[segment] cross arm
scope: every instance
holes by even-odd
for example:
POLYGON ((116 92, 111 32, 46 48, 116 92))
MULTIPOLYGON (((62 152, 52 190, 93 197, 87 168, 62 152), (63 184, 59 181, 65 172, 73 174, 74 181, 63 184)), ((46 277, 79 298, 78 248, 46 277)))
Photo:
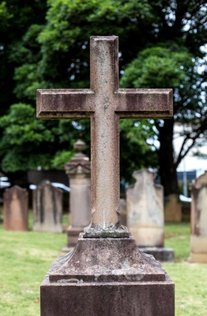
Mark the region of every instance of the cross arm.
POLYGON ((94 92, 89 89, 41 89, 37 91, 37 117, 44 118, 52 118, 56 119, 63 118, 75 118, 88 117, 94 110, 94 92))
POLYGON ((155 118, 165 118, 169 117, 173 115, 173 98, 172 89, 119 89, 115 94, 117 99, 117 103, 116 110, 120 117, 139 118, 148 118, 146 117, 155 118))

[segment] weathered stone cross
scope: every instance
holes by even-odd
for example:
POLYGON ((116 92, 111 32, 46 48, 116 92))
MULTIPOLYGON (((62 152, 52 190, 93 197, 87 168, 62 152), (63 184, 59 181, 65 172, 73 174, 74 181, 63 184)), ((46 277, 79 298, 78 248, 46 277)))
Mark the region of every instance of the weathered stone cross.
POLYGON ((172 89, 119 89, 118 47, 118 37, 114 36, 97 36, 91 37, 90 44, 90 57, 91 89, 54 89, 38 90, 37 95, 37 116, 41 118, 80 118, 91 117, 91 157, 92 162, 91 175, 91 186, 92 212, 93 216, 92 223, 92 227, 99 228, 99 230, 116 229, 118 221, 119 203, 119 117, 142 118, 153 117, 167 117, 172 115, 172 89))

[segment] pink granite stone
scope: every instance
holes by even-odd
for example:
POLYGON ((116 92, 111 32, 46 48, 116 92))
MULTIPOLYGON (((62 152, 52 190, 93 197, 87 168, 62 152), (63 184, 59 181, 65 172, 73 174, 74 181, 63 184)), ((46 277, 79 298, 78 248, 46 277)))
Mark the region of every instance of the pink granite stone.
POLYGON ((18 186, 14 186, 14 187, 7 189, 4 193, 4 203, 3 208, 4 224, 4 228, 7 230, 11 230, 15 231, 17 230, 24 231, 28 230, 28 193, 26 189, 21 188, 18 186))

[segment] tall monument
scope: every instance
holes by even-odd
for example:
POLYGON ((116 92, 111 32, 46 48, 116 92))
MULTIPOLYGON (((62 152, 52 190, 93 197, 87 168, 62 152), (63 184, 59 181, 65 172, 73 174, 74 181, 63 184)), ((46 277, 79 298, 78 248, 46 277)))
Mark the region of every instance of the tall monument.
POLYGON ((96 315, 107 316, 123 316, 127 315, 136 316, 148 316, 152 315, 167 316, 174 316, 174 285, 160 265, 153 257, 139 252, 133 239, 126 228, 119 224, 119 117, 129 117, 144 118, 151 117, 167 117, 172 115, 172 89, 119 89, 118 50, 118 37, 114 36, 91 37, 90 46, 90 59, 91 85, 90 89, 63 89, 37 90, 37 116, 41 118, 67 118, 90 117, 91 123, 91 155, 92 159, 91 174, 91 198, 92 222, 79 239, 74 251, 56 262, 41 286, 41 316, 48 316, 66 315, 81 316, 96 315))
POLYGON ((70 185, 70 197, 69 201, 70 209, 70 225, 67 231, 68 240, 67 245, 68 247, 72 247, 76 245, 79 235, 83 231, 84 227, 88 226, 91 220, 90 197, 90 163, 89 158, 82 152, 85 148, 86 144, 80 139, 75 142, 74 147, 76 153, 69 162, 65 164, 65 170, 68 176, 70 185))

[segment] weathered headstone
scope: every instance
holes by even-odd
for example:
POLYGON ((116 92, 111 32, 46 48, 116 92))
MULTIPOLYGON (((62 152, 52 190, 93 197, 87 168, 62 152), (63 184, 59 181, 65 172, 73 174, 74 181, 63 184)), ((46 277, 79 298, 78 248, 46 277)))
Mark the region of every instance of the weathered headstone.
POLYGON ((65 169, 67 174, 69 178, 70 186, 70 202, 69 200, 70 208, 70 226, 67 231, 68 239, 68 247, 73 247, 77 242, 80 233, 83 232, 84 227, 88 226, 91 221, 90 193, 90 163, 89 159, 86 155, 82 153, 86 146, 84 142, 79 140, 74 144, 74 148, 77 152, 71 160, 65 165, 65 169))
POLYGON ((165 218, 165 222, 181 222, 182 220, 182 206, 180 201, 179 200, 179 196, 175 194, 171 194, 167 196, 166 195, 164 202, 164 208, 165 218))
POLYGON ((38 185, 37 189, 33 191, 33 231, 58 232, 62 232, 62 191, 53 186, 49 181, 44 181, 38 185))
POLYGON ((126 193, 127 197, 127 225, 138 246, 145 252, 153 255, 157 260, 164 261, 170 261, 174 259, 174 254, 172 249, 168 248, 164 248, 164 202, 163 187, 154 183, 155 173, 146 169, 134 172, 133 175, 136 181, 134 185, 128 188, 126 193))
POLYGON ((154 172, 145 169, 141 171, 134 171, 133 176, 136 180, 135 185, 127 190, 127 225, 130 231, 135 239, 138 246, 153 246, 162 247, 164 244, 164 225, 163 190, 162 186, 154 184, 154 172))
POLYGON ((190 259, 191 262, 202 262, 207 263, 207 172, 206 172, 197 178, 195 182, 192 186, 191 193, 192 198, 191 211, 191 242, 190 246, 191 250, 190 259))
POLYGON ((92 37, 90 44, 91 89, 72 90, 68 89, 52 90, 39 90, 37 97, 37 116, 47 118, 74 118, 87 116, 91 118, 92 158, 91 178, 92 204, 92 224, 79 239, 74 251, 57 261, 44 281, 41 287, 41 316, 68 315, 80 316, 97 315, 106 316, 126 315, 147 316, 151 315, 170 316, 174 315, 174 286, 159 263, 154 258, 140 252, 125 227, 120 226, 118 217, 119 207, 119 117, 166 117, 172 113, 172 91, 168 89, 119 89, 118 78, 119 74, 118 65, 118 38, 114 36, 107 36, 103 37, 92 37))
POLYGON ((24 231, 28 230, 28 194, 27 190, 22 188, 18 186, 14 186, 14 187, 6 189, 4 193, 3 202, 3 208, 4 228, 7 230, 20 231, 24 231))

